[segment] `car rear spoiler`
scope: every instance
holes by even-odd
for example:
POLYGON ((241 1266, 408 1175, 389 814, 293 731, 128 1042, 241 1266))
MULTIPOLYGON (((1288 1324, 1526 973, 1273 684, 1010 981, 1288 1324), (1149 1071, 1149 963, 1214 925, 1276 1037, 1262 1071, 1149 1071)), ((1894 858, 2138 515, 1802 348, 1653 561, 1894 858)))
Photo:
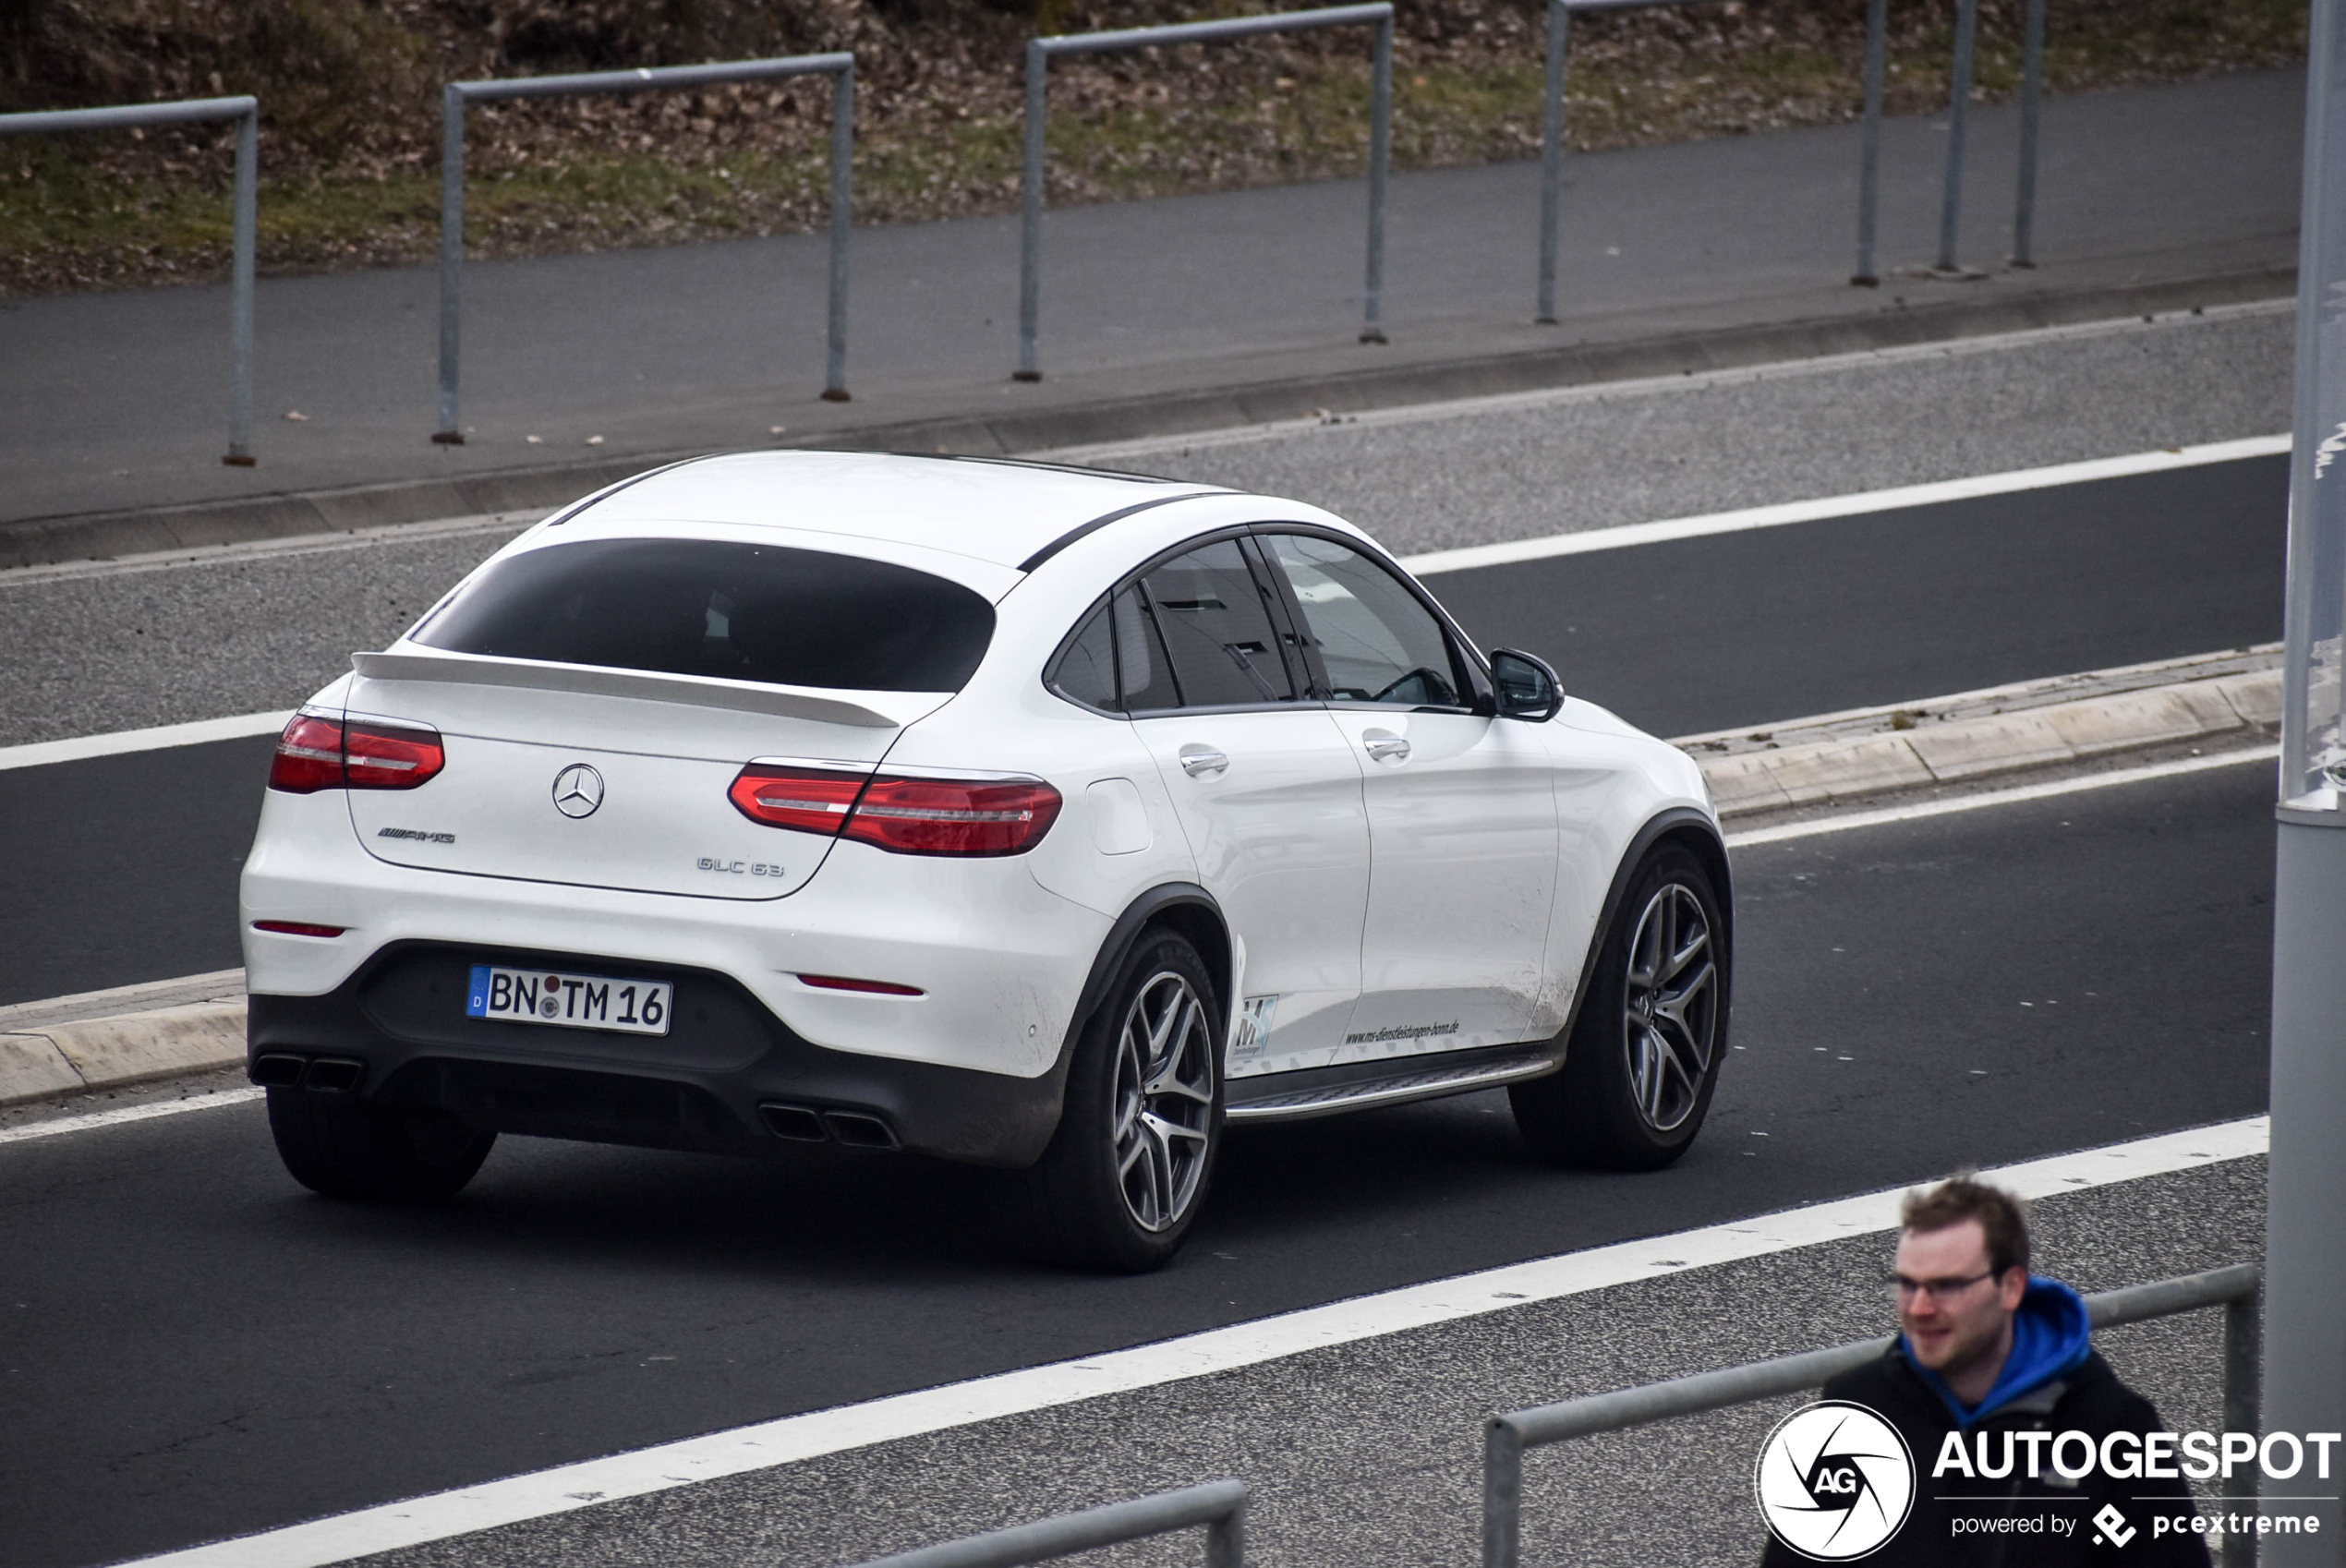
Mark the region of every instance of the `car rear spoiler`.
POLYGON ((679 674, 439 652, 354 652, 352 663, 358 675, 372 681, 416 681, 533 689, 652 701, 785 717, 857 728, 897 729, 939 706, 950 694, 871 693, 834 695, 809 689, 679 674), (903 717, 894 717, 871 705, 883 702, 905 709, 903 717))

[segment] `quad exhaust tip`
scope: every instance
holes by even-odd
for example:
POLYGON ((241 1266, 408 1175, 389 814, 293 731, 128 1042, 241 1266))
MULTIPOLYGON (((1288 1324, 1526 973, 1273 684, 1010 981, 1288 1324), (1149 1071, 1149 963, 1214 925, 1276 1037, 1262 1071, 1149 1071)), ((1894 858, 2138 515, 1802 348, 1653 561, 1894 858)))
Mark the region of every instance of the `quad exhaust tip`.
POLYGON ((362 1083, 367 1067, 362 1061, 336 1058, 310 1058, 288 1053, 267 1053, 254 1059, 248 1075, 252 1082, 267 1088, 303 1087, 316 1092, 334 1094, 352 1092, 362 1083))
POLYGON ((768 1132, 789 1141, 816 1143, 832 1141, 847 1147, 893 1151, 902 1146, 885 1118, 867 1112, 821 1108, 801 1104, 766 1104, 758 1108, 768 1132))

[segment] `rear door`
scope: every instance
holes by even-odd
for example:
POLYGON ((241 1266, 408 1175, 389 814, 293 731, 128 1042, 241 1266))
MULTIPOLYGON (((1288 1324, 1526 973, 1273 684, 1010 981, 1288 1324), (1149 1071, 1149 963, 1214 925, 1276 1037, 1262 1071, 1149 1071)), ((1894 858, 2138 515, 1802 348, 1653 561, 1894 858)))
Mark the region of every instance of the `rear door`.
POLYGON ((1328 697, 1330 716, 1362 770, 1373 866, 1362 936, 1362 996, 1347 1038, 1357 1053, 1400 1055, 1518 1042, 1526 1038, 1542 981, 1557 873, 1559 838, 1551 758, 1535 728, 1478 713, 1474 670, 1438 617, 1405 582, 1374 559, 1332 535, 1264 529, 1259 542, 1289 585, 1307 654, 1328 697))
POLYGON ((1338 1058, 1360 986, 1361 930, 1369 881, 1369 836, 1360 774, 1349 743, 1315 700, 1291 647, 1283 647, 1267 597, 1270 580, 1247 540, 1231 537, 1198 546, 1145 572, 1113 598, 1111 610, 1124 704, 1158 767, 1201 872, 1245 949, 1245 1020, 1230 1052, 1230 1076, 1325 1065, 1338 1058))

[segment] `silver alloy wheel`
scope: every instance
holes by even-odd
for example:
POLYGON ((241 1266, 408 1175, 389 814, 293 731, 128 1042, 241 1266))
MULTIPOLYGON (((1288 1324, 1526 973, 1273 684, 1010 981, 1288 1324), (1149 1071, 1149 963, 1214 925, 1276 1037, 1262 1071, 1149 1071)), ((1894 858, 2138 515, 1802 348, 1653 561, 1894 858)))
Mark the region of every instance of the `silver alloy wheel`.
POLYGON ((1179 1222, 1194 1201, 1205 1169, 1212 1129, 1215 1033, 1206 1009, 1187 977, 1169 970, 1155 973, 1139 989, 1118 1033, 1113 1140, 1119 1188, 1129 1214, 1143 1230, 1161 1233, 1179 1222))
POLYGON ((1657 890, 1641 913, 1629 949, 1625 989, 1624 1031, 1629 1082, 1638 1114, 1655 1133, 1669 1133, 1683 1125, 1694 1110, 1711 1063, 1717 1026, 1718 976, 1712 958, 1710 926, 1701 901, 1691 888, 1674 881, 1657 890))

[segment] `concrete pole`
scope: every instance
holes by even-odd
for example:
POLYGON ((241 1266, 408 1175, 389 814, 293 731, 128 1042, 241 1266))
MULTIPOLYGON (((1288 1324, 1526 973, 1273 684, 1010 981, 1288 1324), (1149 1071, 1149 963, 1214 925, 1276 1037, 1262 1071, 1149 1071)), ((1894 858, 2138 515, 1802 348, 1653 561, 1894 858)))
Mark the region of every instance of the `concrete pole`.
MULTIPOLYGON (((2324 444, 2346 441, 2346 0, 2312 0, 2301 233, 2276 898, 2265 1388, 2267 1432, 2346 1432, 2346 466, 2324 444)), ((2346 1519, 2334 1501, 2278 1505, 2320 1517, 2319 1534, 2266 1536, 2263 1561, 2271 1568, 2340 1568, 2346 1563, 2346 1519)), ((2336 1498, 2342 1485, 2335 1466, 2327 1481, 2302 1474, 2285 1490, 2336 1498)))

